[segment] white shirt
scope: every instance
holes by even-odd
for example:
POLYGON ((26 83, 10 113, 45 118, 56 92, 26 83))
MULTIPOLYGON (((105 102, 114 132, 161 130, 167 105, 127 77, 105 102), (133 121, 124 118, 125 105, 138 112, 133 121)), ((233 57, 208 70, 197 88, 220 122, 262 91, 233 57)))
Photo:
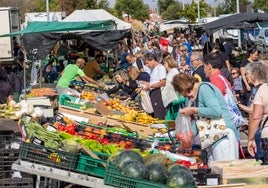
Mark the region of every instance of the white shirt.
POLYGON ((159 64, 151 70, 150 77, 150 85, 152 85, 159 82, 161 81, 159 80, 166 79, 166 71, 165 67, 161 64, 159 64))

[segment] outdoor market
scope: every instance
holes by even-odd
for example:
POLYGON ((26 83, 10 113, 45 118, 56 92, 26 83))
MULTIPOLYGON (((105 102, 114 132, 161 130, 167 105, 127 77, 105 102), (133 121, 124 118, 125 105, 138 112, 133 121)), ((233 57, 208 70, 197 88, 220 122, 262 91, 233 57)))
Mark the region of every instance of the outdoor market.
MULTIPOLYGON (((144 30, 133 30, 131 24, 115 17, 103 9, 83 10, 74 11, 61 21, 29 21, 24 29, 13 31, 0 31, 0 40, 11 42, 12 56, 12 63, 1 61, 8 53, 0 52, 0 130, 0 188, 31 188, 35 187, 68 188, 88 187, 95 188, 117 187, 122 188, 226 188, 261 188, 268 187, 268 139, 267 125, 268 103, 266 95, 267 91, 268 67, 267 47, 257 48, 257 43, 248 37, 257 25, 268 26, 268 13, 237 13, 203 24, 182 23, 176 24, 169 23, 164 26, 146 25, 144 30), (218 31, 238 29, 240 40, 229 38, 223 39, 218 31)), ((0 10, 15 13, 16 9, 5 7, 0 10)), ((262 28, 257 32, 262 34, 262 28)))

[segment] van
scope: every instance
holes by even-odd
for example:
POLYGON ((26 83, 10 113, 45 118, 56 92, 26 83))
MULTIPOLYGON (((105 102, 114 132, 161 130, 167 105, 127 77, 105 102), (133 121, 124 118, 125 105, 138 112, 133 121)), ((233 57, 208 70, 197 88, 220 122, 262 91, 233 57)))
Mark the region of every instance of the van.
POLYGON ((257 50, 258 50, 262 52, 268 52, 268 22, 265 22, 261 23, 257 23, 257 24, 260 29, 259 33, 256 37, 255 43, 257 50))

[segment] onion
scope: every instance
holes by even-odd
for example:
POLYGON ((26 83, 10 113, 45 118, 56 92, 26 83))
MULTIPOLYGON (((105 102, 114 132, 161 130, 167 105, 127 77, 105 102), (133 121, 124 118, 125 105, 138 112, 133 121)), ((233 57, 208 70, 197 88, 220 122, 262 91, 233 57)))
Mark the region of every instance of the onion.
POLYGON ((31 117, 35 119, 36 118, 38 117, 36 113, 34 111, 31 115, 31 117))
POLYGON ((16 110, 15 115, 19 120, 21 118, 22 114, 22 112, 21 111, 17 111, 16 110))
POLYGON ((28 105, 27 112, 26 113, 30 115, 31 114, 34 112, 34 108, 33 105, 29 104, 28 105))
POLYGON ((15 107, 16 106, 16 102, 14 100, 10 100, 8 103, 8 106, 11 107, 15 107))

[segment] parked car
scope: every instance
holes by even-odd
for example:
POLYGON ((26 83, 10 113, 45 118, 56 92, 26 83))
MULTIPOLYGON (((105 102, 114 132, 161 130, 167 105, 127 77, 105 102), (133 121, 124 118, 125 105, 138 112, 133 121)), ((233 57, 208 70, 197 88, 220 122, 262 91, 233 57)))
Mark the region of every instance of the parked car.
POLYGON ((255 44, 257 49, 262 52, 268 52, 268 21, 267 24, 263 25, 265 24, 259 25, 261 24, 256 24, 258 25, 260 29, 259 33, 256 37, 255 44), (266 27, 261 27, 264 26, 266 27))

